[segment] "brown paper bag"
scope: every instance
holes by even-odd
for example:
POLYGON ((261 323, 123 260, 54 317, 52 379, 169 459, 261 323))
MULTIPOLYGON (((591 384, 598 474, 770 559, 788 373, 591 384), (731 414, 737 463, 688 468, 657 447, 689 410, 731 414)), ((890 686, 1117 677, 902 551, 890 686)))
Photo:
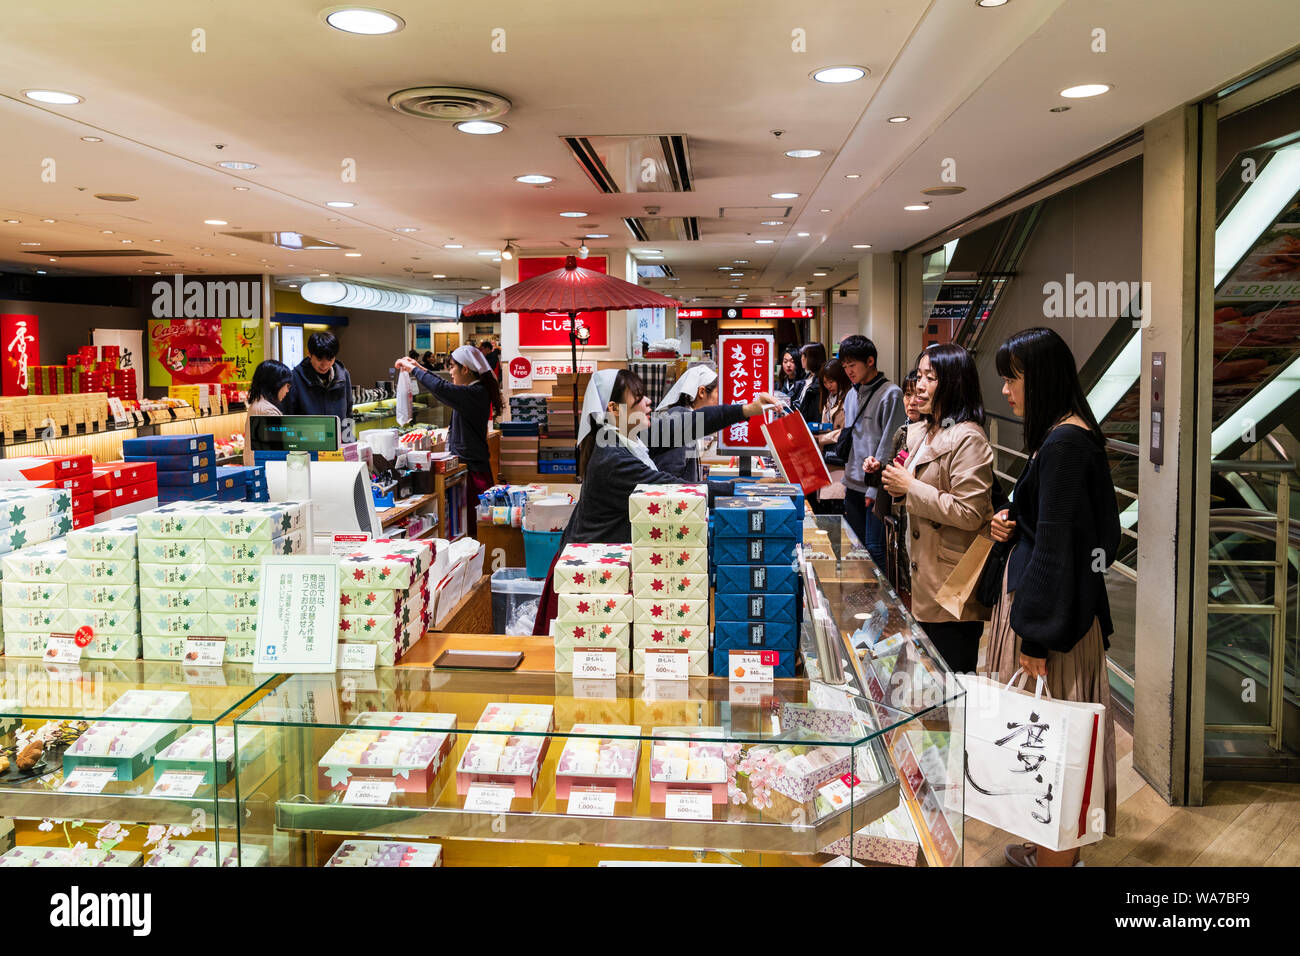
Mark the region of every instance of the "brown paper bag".
POLYGON ((942 607, 960 620, 966 606, 974 600, 973 595, 980 578, 984 565, 993 546, 992 539, 979 534, 974 540, 942 586, 937 591, 935 601, 942 607))

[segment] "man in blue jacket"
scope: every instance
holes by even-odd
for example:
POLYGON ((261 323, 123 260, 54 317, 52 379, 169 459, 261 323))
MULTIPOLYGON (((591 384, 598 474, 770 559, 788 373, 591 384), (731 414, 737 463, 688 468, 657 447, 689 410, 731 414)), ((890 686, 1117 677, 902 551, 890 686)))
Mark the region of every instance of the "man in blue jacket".
POLYGON ((285 415, 307 415, 336 416, 342 423, 352 418, 352 384, 346 367, 338 361, 339 343, 335 335, 328 332, 315 332, 308 339, 307 348, 308 354, 293 371, 291 388, 284 405, 285 415))

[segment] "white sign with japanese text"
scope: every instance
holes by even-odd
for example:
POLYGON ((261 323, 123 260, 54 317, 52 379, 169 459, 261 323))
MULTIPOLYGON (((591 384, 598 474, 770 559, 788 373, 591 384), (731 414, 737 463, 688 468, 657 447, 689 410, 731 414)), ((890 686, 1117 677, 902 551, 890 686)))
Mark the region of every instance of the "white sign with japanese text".
POLYGON ((329 673, 335 671, 339 628, 339 567, 337 558, 326 555, 277 555, 263 559, 257 644, 253 673, 329 673))

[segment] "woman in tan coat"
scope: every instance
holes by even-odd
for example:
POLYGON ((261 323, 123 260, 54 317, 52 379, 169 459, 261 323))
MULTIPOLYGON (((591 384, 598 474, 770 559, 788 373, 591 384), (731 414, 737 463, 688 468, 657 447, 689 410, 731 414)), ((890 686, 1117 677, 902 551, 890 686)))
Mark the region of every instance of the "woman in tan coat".
MULTIPOLYGON (((912 612, 950 668, 957 672, 973 672, 977 667, 979 643, 989 611, 971 599, 957 614, 939 605, 935 597, 978 534, 987 532, 992 516, 993 452, 983 429, 984 411, 976 369, 971 354, 959 346, 946 344, 929 347, 918 359, 916 388, 922 419, 908 427, 905 461, 883 466, 882 488, 903 503, 908 515, 907 543, 912 581, 912 612)), ((863 464, 867 471, 879 470, 881 463, 870 458, 863 464)))

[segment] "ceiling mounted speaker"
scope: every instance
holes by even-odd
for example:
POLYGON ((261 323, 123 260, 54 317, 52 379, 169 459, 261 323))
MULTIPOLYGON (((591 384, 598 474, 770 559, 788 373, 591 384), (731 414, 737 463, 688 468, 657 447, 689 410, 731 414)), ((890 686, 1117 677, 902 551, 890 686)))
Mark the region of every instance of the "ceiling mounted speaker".
POLYGON ((966 187, 953 185, 931 187, 921 190, 922 193, 929 196, 935 196, 940 197, 957 195, 966 191, 966 187))
POLYGON ((511 101, 505 97, 488 91, 453 87, 418 87, 395 92, 388 97, 388 102, 394 109, 416 117, 454 123, 471 120, 496 119, 506 114, 511 108, 511 101))

